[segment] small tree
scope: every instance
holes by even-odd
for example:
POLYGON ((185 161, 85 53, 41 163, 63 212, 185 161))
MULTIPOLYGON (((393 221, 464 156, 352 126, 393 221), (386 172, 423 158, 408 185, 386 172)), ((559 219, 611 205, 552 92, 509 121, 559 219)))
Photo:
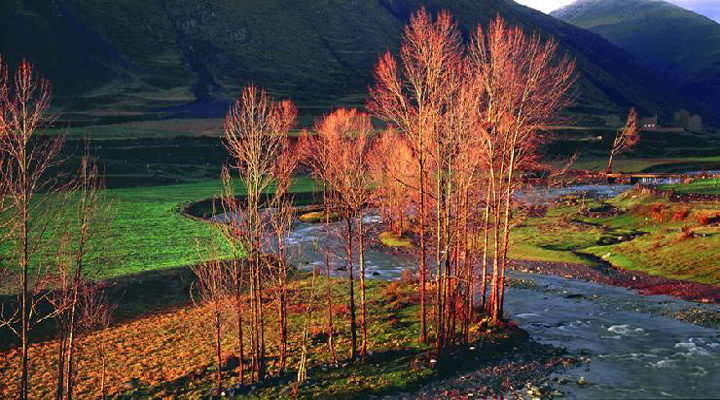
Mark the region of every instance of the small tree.
POLYGON ((335 333, 334 320, 334 305, 331 281, 332 272, 332 268, 330 260, 331 254, 331 241, 330 214, 334 212, 333 205, 333 194, 329 187, 328 183, 331 155, 329 146, 324 146, 317 136, 311 136, 306 132, 300 137, 303 162, 309 166, 312 172, 313 177, 318 181, 322 182, 323 213, 325 228, 324 262, 325 270, 325 299, 327 303, 327 319, 328 351, 333 364, 337 364, 337 355, 334 342, 335 333))
POLYGON ((223 191, 221 202, 224 219, 223 224, 219 224, 220 229, 229 244, 232 255, 229 264, 230 282, 233 300, 232 307, 237 319, 236 329, 238 352, 238 380, 240 385, 244 385, 244 352, 243 317, 245 307, 243 293, 247 277, 246 272, 246 265, 242 260, 242 245, 248 241, 246 236, 248 231, 244 225, 243 210, 235 195, 234 182, 228 167, 224 166, 222 171, 223 191))
POLYGON ((98 332, 108 329, 110 325, 115 307, 109 302, 108 297, 103 284, 93 283, 84 286, 82 292, 80 326, 82 330, 87 336, 93 332, 97 333, 91 337, 91 342, 92 350, 100 364, 99 398, 105 400, 106 396, 106 378, 107 362, 110 354, 107 347, 106 337, 98 332))
POLYGON ((276 178, 275 185, 275 194, 269 208, 270 212, 270 224, 272 233, 269 247, 275 248, 274 254, 267 257, 267 268, 271 273, 274 279, 278 313, 278 319, 280 335, 280 352, 278 366, 278 375, 282 377, 286 366, 288 334, 287 317, 287 305, 288 283, 290 264, 288 260, 288 250, 285 241, 292 227, 295 217, 295 210, 290 192, 293 174, 302 156, 302 150, 285 138, 283 142, 282 150, 277 158, 274 174, 276 178))
POLYGON ((75 354, 81 295, 86 285, 97 276, 104 262, 102 254, 98 249, 109 244, 102 235, 110 217, 110 207, 104 198, 104 185, 98 174, 97 166, 91 162, 86 148, 86 155, 82 157, 80 169, 66 196, 75 207, 68 207, 71 213, 63 218, 62 237, 57 252, 57 266, 53 272, 53 289, 48 297, 49 302, 53 309, 52 316, 56 318, 59 334, 57 397, 71 399, 73 395, 75 372, 75 354))
POLYGON ((640 139, 639 131, 638 116, 634 108, 631 108, 625 127, 618 130, 610 151, 608 165, 606 173, 611 174, 613 170, 613 164, 615 156, 625 151, 630 149, 638 143, 640 139))
POLYGON ((216 386, 217 395, 219 395, 222 389, 222 357, 221 338, 223 319, 223 311, 226 306, 229 295, 228 290, 230 286, 230 274, 225 264, 215 254, 211 254, 207 259, 203 259, 199 264, 191 267, 196 277, 194 288, 200 301, 196 301, 193 295, 193 301, 197 305, 206 310, 212 322, 213 332, 213 342, 215 350, 216 366, 216 386))

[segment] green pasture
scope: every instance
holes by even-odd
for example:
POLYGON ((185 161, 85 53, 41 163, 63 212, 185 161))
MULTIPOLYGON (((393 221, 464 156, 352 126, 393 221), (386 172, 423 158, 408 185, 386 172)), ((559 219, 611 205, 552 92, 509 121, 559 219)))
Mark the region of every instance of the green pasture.
POLYGON ((607 202, 619 209, 619 214, 608 216, 588 216, 580 211, 584 208, 592 209, 605 205, 595 201, 572 206, 560 205, 550 209, 547 216, 540 218, 528 218, 513 231, 511 255, 514 259, 555 262, 566 262, 593 265, 605 262, 622 269, 642 271, 654 275, 716 285, 720 285, 720 261, 717 257, 717 251, 720 247, 720 203, 696 203, 686 204, 670 203, 665 199, 629 192, 607 202))
POLYGON ((688 194, 710 194, 715 195, 720 194, 720 179, 715 178, 715 179, 698 180, 688 184, 668 185, 663 186, 663 188, 670 189, 675 191, 679 193, 688 194))

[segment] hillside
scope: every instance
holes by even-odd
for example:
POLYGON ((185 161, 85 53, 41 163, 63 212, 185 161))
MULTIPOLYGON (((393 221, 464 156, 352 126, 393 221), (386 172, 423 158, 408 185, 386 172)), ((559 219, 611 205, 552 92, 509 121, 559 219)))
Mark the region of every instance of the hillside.
POLYGON ((466 33, 498 14, 510 21, 555 37, 563 49, 577 58, 581 76, 578 101, 573 113, 587 123, 600 123, 601 117, 591 120, 587 117, 625 112, 632 104, 647 113, 669 114, 681 107, 697 110, 700 106, 634 58, 598 36, 507 0, 327 0, 217 0, 200 2, 189 0, 52 0, 4 0, 0 6, 0 50, 12 65, 25 54, 53 81, 59 103, 76 118, 137 118, 159 112, 197 116, 218 116, 241 85, 254 80, 279 95, 292 97, 300 106, 303 113, 316 115, 337 104, 360 104, 372 79, 372 70, 379 54, 387 49, 397 50, 403 27, 413 10, 423 4, 432 10, 445 8, 455 15, 466 33))
POLYGON ((629 52, 637 56, 662 73, 669 76, 686 90, 695 92, 706 100, 716 102, 720 97, 720 24, 708 18, 661 0, 580 0, 551 14, 556 17, 596 33, 629 52))

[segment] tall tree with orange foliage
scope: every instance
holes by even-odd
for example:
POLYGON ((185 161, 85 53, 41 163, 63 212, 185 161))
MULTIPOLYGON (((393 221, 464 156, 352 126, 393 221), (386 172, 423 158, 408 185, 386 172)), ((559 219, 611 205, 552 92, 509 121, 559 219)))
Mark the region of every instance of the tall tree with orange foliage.
POLYGON ((236 217, 241 222, 237 224, 241 231, 235 237, 241 240, 241 248, 245 252, 250 271, 250 313, 251 371, 256 381, 263 380, 265 375, 265 349, 262 259, 263 255, 263 235, 268 221, 262 219, 260 209, 265 206, 262 194, 276 179, 276 161, 283 150, 283 144, 290 129, 294 126, 297 113, 296 107, 289 101, 274 102, 265 91, 253 85, 244 88, 240 97, 227 113, 224 125, 224 144, 235 162, 233 166, 246 191, 245 201, 237 207, 236 217))
POLYGON ((30 344, 29 332, 37 317, 36 306, 41 299, 48 272, 43 258, 48 254, 42 246, 49 237, 48 225, 52 217, 50 201, 54 199, 53 193, 58 190, 57 177, 50 177, 45 173, 59 162, 58 156, 64 142, 64 135, 50 137, 37 134, 56 118, 50 111, 50 83, 38 76, 33 66, 26 60, 22 60, 15 73, 13 82, 9 83, 6 69, 0 58, 0 150, 4 163, 0 176, 8 201, 3 223, 3 231, 12 245, 11 258, 17 260, 16 272, 19 296, 17 309, 9 315, 0 312, 0 326, 7 326, 21 338, 21 377, 18 398, 26 400, 28 392, 28 351, 30 344))
POLYGON ((381 57, 375 71, 375 84, 370 90, 368 110, 406 135, 418 160, 418 173, 416 186, 419 192, 419 205, 420 275, 421 281, 420 340, 424 343, 427 339, 426 307, 427 303, 426 289, 427 269, 426 222, 428 193, 426 182, 431 154, 431 142, 442 128, 443 118, 450 103, 455 86, 459 64, 461 45, 461 36, 449 13, 441 12, 435 22, 423 7, 412 18, 404 33, 400 50, 401 68, 390 51, 381 57))
POLYGON ((536 33, 528 37, 520 27, 508 28, 502 18, 498 17, 490 25, 486 33, 478 26, 469 51, 469 62, 478 86, 485 94, 482 127, 487 149, 489 198, 494 216, 494 250, 490 305, 491 319, 495 321, 502 317, 505 275, 512 222, 512 206, 518 182, 517 173, 528 165, 537 157, 539 146, 547 139, 548 127, 571 101, 570 90, 574 83, 575 62, 566 56, 557 58, 557 44, 551 40, 545 41, 536 33))
POLYGON ((374 140, 368 172, 372 175, 375 186, 376 199, 381 211, 389 222, 389 230, 400 238, 403 234, 411 203, 413 188, 416 183, 417 161, 412 150, 405 137, 391 128, 380 134, 378 138, 374 140))
POLYGON ((371 178, 367 171, 371 146, 370 137, 372 130, 370 116, 353 109, 339 109, 324 118, 317 126, 318 135, 310 147, 317 156, 328 155, 329 159, 317 161, 313 164, 324 169, 318 174, 323 177, 331 194, 326 200, 331 202, 331 208, 341 213, 345 221, 346 228, 345 235, 346 242, 351 334, 351 359, 355 360, 357 356, 357 331, 354 286, 354 267, 353 256, 355 249, 353 242, 354 235, 358 237, 358 257, 360 285, 361 316, 360 320, 361 338, 360 357, 364 361, 367 350, 367 319, 365 285, 364 233, 364 210, 371 197, 371 178), (357 222, 357 234, 354 230, 357 222))

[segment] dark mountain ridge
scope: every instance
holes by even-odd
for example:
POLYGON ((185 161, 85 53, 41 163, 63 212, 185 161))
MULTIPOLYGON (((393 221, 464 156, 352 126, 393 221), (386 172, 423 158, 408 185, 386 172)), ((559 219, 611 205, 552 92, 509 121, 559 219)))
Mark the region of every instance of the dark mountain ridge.
POLYGON ((571 113, 586 124, 600 123, 604 115, 626 113, 629 106, 637 106, 643 113, 668 115, 684 106, 694 112, 710 114, 709 107, 696 101, 693 95, 683 92, 637 59, 597 35, 507 0, 326 0, 218 0, 201 2, 188 0, 6 0, 0 6, 0 51, 12 66, 25 54, 52 80, 58 102, 66 109, 91 120, 121 116, 135 118, 158 111, 198 116, 213 112, 235 96, 239 87, 249 82, 259 83, 277 95, 290 97, 300 105, 302 112, 317 115, 336 105, 362 105, 378 56, 387 49, 397 51, 404 24, 418 7, 425 6, 432 11, 446 9, 454 15, 467 36, 478 23, 485 24, 499 14, 512 24, 521 24, 528 32, 539 30, 546 37, 554 37, 564 51, 577 58, 580 76, 577 103, 571 113))

